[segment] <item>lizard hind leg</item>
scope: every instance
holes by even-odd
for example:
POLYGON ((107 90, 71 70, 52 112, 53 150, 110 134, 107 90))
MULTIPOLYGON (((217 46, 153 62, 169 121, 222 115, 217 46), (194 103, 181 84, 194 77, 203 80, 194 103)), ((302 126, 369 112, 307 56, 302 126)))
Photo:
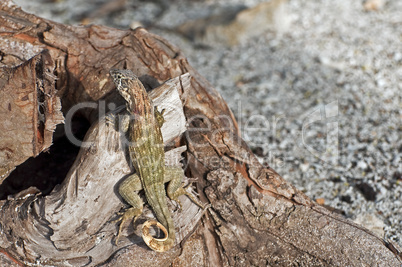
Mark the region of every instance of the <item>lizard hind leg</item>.
POLYGON ((180 211, 182 209, 182 205, 178 198, 181 195, 185 195, 190 198, 193 202, 201 208, 204 209, 204 205, 192 194, 185 189, 192 184, 190 184, 184 188, 182 184, 183 182, 184 172, 182 168, 176 167, 166 166, 165 169, 165 174, 164 183, 169 182, 167 189, 167 193, 168 197, 176 202, 177 202, 180 207, 180 211))
POLYGON ((117 244, 121 234, 123 227, 126 223, 128 221, 132 220, 133 224, 134 224, 137 218, 142 214, 143 208, 143 203, 139 195, 138 196, 138 191, 142 189, 142 185, 139 176, 134 174, 125 179, 119 186, 119 193, 125 201, 129 203, 132 207, 126 210, 120 218, 115 221, 121 221, 118 232, 118 234, 115 240, 115 244, 117 244))

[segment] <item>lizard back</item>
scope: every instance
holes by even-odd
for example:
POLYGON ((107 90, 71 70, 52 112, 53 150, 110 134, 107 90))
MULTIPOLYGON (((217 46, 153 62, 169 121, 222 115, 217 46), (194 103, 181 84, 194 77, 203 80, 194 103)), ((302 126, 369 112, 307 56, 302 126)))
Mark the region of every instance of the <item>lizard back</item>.
MULTIPOLYGON (((168 231, 168 236, 164 239, 149 239, 150 244, 146 243, 155 250, 159 249, 168 250, 173 246, 175 238, 175 232, 172 217, 167 205, 166 194, 164 183, 165 168, 164 163, 165 157, 163 141, 161 130, 161 123, 156 117, 156 110, 144 87, 137 77, 129 70, 112 70, 110 71, 119 92, 126 101, 126 109, 130 115, 130 119, 128 127, 128 135, 130 159, 141 181, 147 201, 152 208, 158 220, 168 231)), ((148 240, 143 236, 146 242, 148 240)))

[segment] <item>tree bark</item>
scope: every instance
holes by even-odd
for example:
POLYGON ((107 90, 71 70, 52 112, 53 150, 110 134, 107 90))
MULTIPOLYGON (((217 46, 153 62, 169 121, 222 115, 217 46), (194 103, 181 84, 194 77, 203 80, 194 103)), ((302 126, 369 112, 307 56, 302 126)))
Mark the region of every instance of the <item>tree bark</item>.
POLYGON ((228 106, 211 85, 190 66, 180 50, 163 39, 140 28, 133 31, 124 31, 96 25, 81 27, 63 25, 25 13, 10 1, 0 2, 0 65, 0 92, 2 96, 0 154, 1 174, 4 178, 23 161, 50 147, 54 126, 62 121, 61 110, 69 123, 72 110, 76 109, 93 124, 84 139, 91 145, 82 147, 64 182, 45 197, 36 188, 31 188, 0 202, 0 224, 1 228, 0 249, 2 262, 65 266, 84 266, 125 264, 135 266, 153 265, 266 266, 287 266, 291 265, 314 266, 359 266, 363 265, 400 266, 402 262, 401 250, 396 245, 377 237, 366 229, 318 205, 287 182, 271 168, 261 166, 240 136, 236 121, 228 106), (127 226, 124 240, 115 246, 114 237, 117 231, 116 214, 123 205, 116 192, 116 186, 123 177, 131 172, 119 132, 100 116, 122 101, 116 93, 108 73, 111 68, 130 68, 148 88, 159 88, 151 91, 156 97, 165 94, 159 105, 172 108, 164 134, 165 143, 171 150, 167 155, 167 160, 177 162, 184 150, 187 177, 197 178, 196 189, 202 202, 212 204, 205 213, 184 197, 183 211, 175 211, 173 216, 178 233, 177 246, 166 253, 156 253, 147 248, 135 228, 148 217, 152 217, 151 212, 146 212, 134 226, 127 226), (187 129, 179 126, 185 119, 188 125, 187 129), (9 124, 15 129, 10 133, 9 124), (91 107, 77 109, 86 105, 91 107))
MULTIPOLYGON (((64 121, 63 116, 60 110, 61 106, 59 97, 56 96, 56 90, 54 85, 56 77, 50 71, 53 67, 53 62, 51 57, 47 51, 43 51, 16 67, 3 66, 0 75, 0 99, 2 100, 0 116, 0 121, 2 121, 2 135, 0 147, 0 184, 14 168, 30 157, 38 155, 52 144, 52 138, 56 125, 64 121)), ((2 46, 1 51, 7 51, 7 47, 2 46)), ((3 60, 7 62, 7 56, 3 56, 3 60)))

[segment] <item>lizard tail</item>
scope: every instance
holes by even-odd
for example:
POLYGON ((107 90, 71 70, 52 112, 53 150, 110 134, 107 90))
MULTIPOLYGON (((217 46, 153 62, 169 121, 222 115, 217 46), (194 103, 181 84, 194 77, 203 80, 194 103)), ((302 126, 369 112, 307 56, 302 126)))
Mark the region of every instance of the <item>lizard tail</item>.
POLYGON ((168 250, 172 248, 174 244, 174 241, 172 237, 168 235, 168 232, 164 226, 160 223, 154 220, 149 220, 144 223, 142 227, 142 236, 144 241, 147 245, 149 247, 153 250, 159 252, 163 252, 168 250), (164 238, 158 239, 159 238, 154 238, 150 233, 150 227, 155 226, 162 230, 164 234, 164 238))

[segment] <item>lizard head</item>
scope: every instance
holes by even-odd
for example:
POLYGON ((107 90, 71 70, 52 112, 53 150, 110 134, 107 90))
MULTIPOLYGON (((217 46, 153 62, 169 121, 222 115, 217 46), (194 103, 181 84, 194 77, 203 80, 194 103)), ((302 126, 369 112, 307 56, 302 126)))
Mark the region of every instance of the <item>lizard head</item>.
POLYGON ((118 91, 120 94, 125 100, 127 102, 131 105, 131 97, 129 93, 130 82, 136 79, 136 77, 131 70, 124 70, 110 69, 110 74, 116 86, 118 91))

